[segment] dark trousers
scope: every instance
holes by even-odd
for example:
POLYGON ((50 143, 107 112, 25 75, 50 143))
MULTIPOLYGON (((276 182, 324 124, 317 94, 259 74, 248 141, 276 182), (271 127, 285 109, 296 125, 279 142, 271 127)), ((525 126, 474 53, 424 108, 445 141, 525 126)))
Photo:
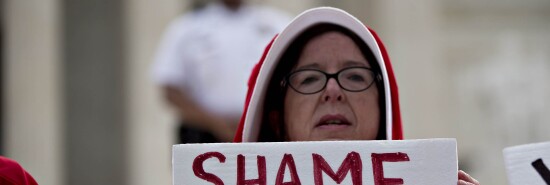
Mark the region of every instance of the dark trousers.
POLYGON ((210 133, 206 131, 196 128, 188 126, 192 124, 185 124, 185 122, 181 122, 179 126, 179 133, 178 131, 179 139, 179 143, 183 144, 188 143, 214 143, 221 142, 216 138, 210 133))

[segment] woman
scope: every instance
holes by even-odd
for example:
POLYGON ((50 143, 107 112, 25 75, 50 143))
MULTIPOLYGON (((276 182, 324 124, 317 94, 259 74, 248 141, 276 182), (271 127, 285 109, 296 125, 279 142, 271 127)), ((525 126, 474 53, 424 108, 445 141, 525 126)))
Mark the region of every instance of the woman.
MULTIPOLYGON (((339 140, 399 140, 403 139, 396 82, 388 56, 382 43, 373 31, 368 29, 354 17, 341 10, 333 8, 316 8, 305 12, 294 19, 281 34, 277 36, 267 48, 249 80, 249 89, 245 109, 235 140, 237 142, 306 141, 339 140)), ((480 184, 462 171, 458 173, 458 184, 480 184)))

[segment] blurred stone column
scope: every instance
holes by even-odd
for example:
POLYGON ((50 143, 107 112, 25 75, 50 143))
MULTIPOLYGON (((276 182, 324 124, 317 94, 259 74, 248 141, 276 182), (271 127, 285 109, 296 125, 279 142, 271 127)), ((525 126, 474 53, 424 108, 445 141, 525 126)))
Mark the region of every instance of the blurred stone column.
POLYGON ((440 6, 439 1, 433 0, 411 1, 401 1, 392 0, 388 1, 373 1, 370 16, 374 16, 371 26, 375 28, 387 47, 395 72, 400 92, 402 114, 405 133, 405 138, 411 139, 418 138, 449 137, 457 137, 452 135, 454 120, 449 113, 453 108, 449 99, 451 78, 449 79, 447 63, 442 60, 442 50, 440 44, 440 6))
POLYGON ((151 68, 156 51, 162 36, 169 23, 184 13, 184 10, 190 10, 191 1, 171 0, 156 1, 144 0, 126 0, 124 3, 125 41, 127 57, 125 61, 124 79, 127 90, 125 94, 125 105, 127 125, 125 141, 128 151, 126 160, 128 164, 128 184, 135 185, 167 185, 172 183, 171 153, 172 145, 176 143, 175 135, 177 130, 175 116, 169 116, 174 111, 166 104, 160 87, 154 84, 151 77, 151 68))
POLYGON ((63 0, 63 50, 64 100, 65 116, 64 116, 66 156, 67 183, 78 185, 122 185, 127 184, 127 165, 126 158, 127 146, 125 142, 126 130, 126 119, 124 110, 126 86, 123 81, 125 65, 124 25, 123 18, 124 11, 122 0, 63 0))
POLYGON ((280 9, 286 12, 291 16, 295 16, 310 8, 316 7, 321 5, 322 1, 316 0, 300 0, 298 1, 292 0, 251 0, 248 2, 263 4, 268 6, 272 6, 276 8, 280 9))
POLYGON ((5 155, 16 160, 33 175, 40 185, 63 185, 64 177, 63 123, 62 96, 62 65, 59 59, 61 52, 59 31, 61 22, 60 15, 60 4, 58 0, 4 0, 3 13, 5 33, 4 52, 5 56, 3 65, 4 83, 2 89, 4 93, 3 102, 5 117, 3 124, 5 155))

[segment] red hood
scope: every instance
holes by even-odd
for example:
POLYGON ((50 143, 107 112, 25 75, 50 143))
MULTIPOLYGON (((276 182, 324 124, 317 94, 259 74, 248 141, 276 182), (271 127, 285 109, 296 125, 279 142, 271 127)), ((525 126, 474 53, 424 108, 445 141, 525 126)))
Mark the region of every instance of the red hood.
POLYGON ((5 185, 37 185, 37 183, 30 174, 23 169, 17 162, 11 159, 4 157, 0 156, 0 184, 5 185))
POLYGON ((340 9, 325 7, 308 10, 298 16, 277 36, 268 44, 260 60, 253 70, 248 83, 248 90, 244 109, 234 141, 237 142, 253 142, 257 141, 262 119, 263 104, 268 84, 277 63, 282 54, 288 46, 299 34, 313 25, 321 23, 327 23, 339 25, 354 32, 370 47, 379 63, 382 73, 385 94, 386 116, 386 133, 389 140, 399 140, 403 139, 402 126, 400 112, 397 85, 388 54, 381 40, 373 30, 365 26, 353 16, 340 9))

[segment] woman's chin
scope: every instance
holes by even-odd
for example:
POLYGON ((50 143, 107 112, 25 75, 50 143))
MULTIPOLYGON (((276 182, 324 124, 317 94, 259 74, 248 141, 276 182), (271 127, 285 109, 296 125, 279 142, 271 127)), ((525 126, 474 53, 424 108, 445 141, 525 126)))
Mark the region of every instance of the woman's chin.
POLYGON ((348 136, 336 135, 330 135, 328 136, 322 136, 312 139, 314 141, 339 141, 352 140, 356 140, 358 139, 354 139, 348 136))

